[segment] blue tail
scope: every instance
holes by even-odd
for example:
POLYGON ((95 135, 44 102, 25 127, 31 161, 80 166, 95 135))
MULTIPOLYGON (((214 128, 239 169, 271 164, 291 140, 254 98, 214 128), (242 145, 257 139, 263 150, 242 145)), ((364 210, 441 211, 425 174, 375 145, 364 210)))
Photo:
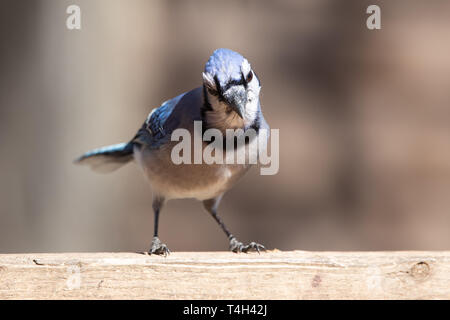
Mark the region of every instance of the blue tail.
POLYGON ((90 166, 93 170, 98 172, 105 173, 111 172, 117 169, 127 163, 133 159, 133 143, 120 143, 113 145, 104 147, 92 150, 82 155, 82 156, 75 160, 75 163, 80 164, 86 165, 90 166))

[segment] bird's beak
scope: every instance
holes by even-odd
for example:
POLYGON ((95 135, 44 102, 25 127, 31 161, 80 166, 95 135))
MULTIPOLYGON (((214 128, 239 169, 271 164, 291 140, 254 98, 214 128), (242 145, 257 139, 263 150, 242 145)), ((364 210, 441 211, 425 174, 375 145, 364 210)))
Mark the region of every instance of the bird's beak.
POLYGON ((231 105, 231 106, 235 112, 239 115, 239 117, 243 119, 244 115, 243 116, 245 109, 244 111, 244 107, 243 105, 233 104, 235 105, 231 105))
POLYGON ((224 95, 227 102, 232 109, 243 119, 245 111, 245 108, 247 100, 247 93, 245 89, 237 88, 230 88, 226 94, 224 95))

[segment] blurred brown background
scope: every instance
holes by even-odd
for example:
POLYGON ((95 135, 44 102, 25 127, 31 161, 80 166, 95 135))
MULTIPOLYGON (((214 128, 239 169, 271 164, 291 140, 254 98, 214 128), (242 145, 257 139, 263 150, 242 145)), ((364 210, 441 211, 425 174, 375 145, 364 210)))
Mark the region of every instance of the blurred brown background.
MULTIPOLYGON (((165 100, 200 85, 202 67, 214 49, 225 46, 247 56, 261 79, 263 112, 271 127, 280 129, 280 170, 277 176, 261 176, 256 168, 225 196, 219 212, 240 241, 258 241, 270 248, 317 250, 437 250, 450 248, 450 3, 446 1, 333 1, 329 0, 255 1, 34 0, 2 0, 0 17, 0 252, 135 251, 148 249, 152 237, 153 221, 150 187, 133 163, 110 175, 100 175, 72 164, 73 159, 88 149, 131 139, 151 109, 165 100), (65 26, 67 5, 76 3, 82 9, 82 31, 68 31, 65 26), (366 27, 366 7, 371 4, 381 5, 382 30, 370 32, 366 27)), ((226 238, 212 219, 195 200, 170 201, 161 215, 160 237, 172 251, 227 250, 226 238)))

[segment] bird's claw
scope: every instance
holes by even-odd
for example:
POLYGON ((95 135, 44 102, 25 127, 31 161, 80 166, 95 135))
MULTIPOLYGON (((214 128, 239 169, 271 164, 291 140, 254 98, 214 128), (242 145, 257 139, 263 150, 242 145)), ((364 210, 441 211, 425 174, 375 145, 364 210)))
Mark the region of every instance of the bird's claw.
POLYGON ((153 254, 158 255, 162 255, 166 256, 171 253, 170 252, 170 251, 166 245, 160 241, 158 237, 154 237, 152 241, 151 247, 148 253, 151 255, 153 254))
POLYGON ((242 252, 247 253, 253 251, 260 253, 260 251, 265 251, 266 249, 264 246, 255 242, 252 242, 247 245, 245 245, 241 242, 238 241, 234 236, 230 236, 230 250, 233 252, 237 253, 242 252))

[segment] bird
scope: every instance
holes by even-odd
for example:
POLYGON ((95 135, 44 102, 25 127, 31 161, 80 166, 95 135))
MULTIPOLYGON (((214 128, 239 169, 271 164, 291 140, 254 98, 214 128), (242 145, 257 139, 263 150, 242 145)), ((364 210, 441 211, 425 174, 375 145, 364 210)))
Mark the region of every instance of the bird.
MULTIPOLYGON (((178 129, 184 129, 195 135, 195 121, 202 123, 202 133, 211 128, 225 135, 228 129, 238 130, 237 136, 244 135, 251 129, 256 133, 256 138, 265 139, 261 145, 265 148, 268 138, 261 135, 261 131, 270 129, 262 113, 260 99, 261 83, 247 59, 240 54, 230 49, 221 48, 214 51, 207 61, 202 74, 202 85, 165 102, 151 111, 142 126, 130 141, 100 148, 87 152, 75 160, 75 163, 89 166, 95 171, 105 173, 111 172, 132 161, 136 162, 150 183, 153 195, 152 206, 154 214, 154 224, 153 237, 148 254, 162 255, 167 256, 171 250, 159 239, 158 230, 159 216, 164 204, 171 199, 193 198, 203 202, 203 207, 215 220, 228 238, 230 251, 237 253, 258 252, 266 250, 263 245, 255 242, 245 244, 237 240, 225 225, 218 213, 218 207, 223 195, 235 185, 245 174, 253 164, 246 163, 176 164, 171 160, 171 151, 177 142, 171 140, 171 134, 178 129)), ((232 146, 237 149, 235 136, 232 146)), ((253 143, 247 139, 246 145, 253 143)), ((208 144, 203 142, 202 149, 208 144)), ((224 154, 230 151, 223 149, 224 154)))

